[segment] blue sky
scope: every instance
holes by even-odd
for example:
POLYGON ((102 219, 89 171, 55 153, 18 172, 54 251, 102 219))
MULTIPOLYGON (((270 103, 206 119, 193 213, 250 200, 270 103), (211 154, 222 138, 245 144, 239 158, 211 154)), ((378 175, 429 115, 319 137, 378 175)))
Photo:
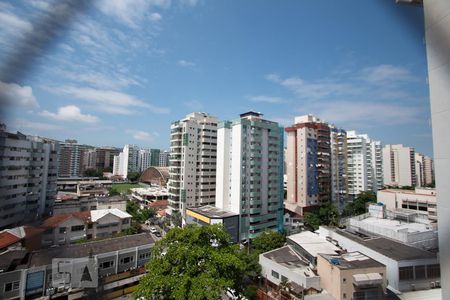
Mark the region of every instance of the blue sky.
MULTIPOLYGON (((6 123, 10 129, 59 139, 74 138, 85 144, 123 146, 126 142, 146 147, 168 148, 170 123, 192 111, 206 111, 223 120, 236 118, 242 111, 255 110, 264 113, 266 117, 288 127, 296 115, 313 114, 344 129, 366 133, 386 144, 399 143, 415 147, 417 151, 432 156, 431 130, 422 8, 395 4, 395 0, 315 0, 282 1, 202 0, 99 0, 80 15, 62 35, 36 62, 26 76, 14 82, 0 82, 0 92, 5 95, 2 106, 7 108, 6 123)), ((20 37, 34 34, 37 19, 55 8, 50 0, 0 2, 0 64, 12 54, 20 37)))

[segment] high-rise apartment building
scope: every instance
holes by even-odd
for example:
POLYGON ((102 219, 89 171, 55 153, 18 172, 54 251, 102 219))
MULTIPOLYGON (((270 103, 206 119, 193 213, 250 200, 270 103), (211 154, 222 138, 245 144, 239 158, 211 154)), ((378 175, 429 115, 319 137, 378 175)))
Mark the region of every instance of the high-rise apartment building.
POLYGON ((396 145, 385 145, 382 150, 383 156, 383 172, 384 184, 390 186, 416 186, 415 153, 414 148, 404 146, 400 144, 396 145))
POLYGON ((337 128, 334 126, 330 126, 331 132, 330 130, 331 160, 331 182, 332 186, 331 191, 332 191, 331 198, 332 203, 341 211, 343 210, 348 199, 348 179, 347 156, 347 133, 344 129, 337 128))
POLYGON ((57 192, 56 183, 58 174, 58 161, 59 143, 49 139, 31 136, 27 136, 19 132, 15 134, 0 130, 0 230, 28 223, 41 218, 52 213, 54 200, 57 192))
POLYGON ((218 119, 206 113, 195 112, 187 115, 184 119, 172 123, 171 128, 170 160, 169 167, 169 179, 168 183, 169 195, 169 206, 168 213, 171 214, 175 211, 180 211, 184 217, 185 208, 207 205, 215 203, 216 177, 217 128, 218 119))
POLYGON ((434 179, 433 168, 433 162, 431 158, 429 157, 416 152, 415 155, 415 160, 416 182, 416 186, 419 187, 424 187, 432 184, 434 179))
POLYGON ((112 147, 99 147, 95 149, 96 155, 95 169, 112 169, 113 167, 114 160, 114 156, 119 155, 120 151, 120 149, 112 147))
POLYGON ((160 149, 140 149, 138 153, 138 169, 141 173, 142 172, 144 171, 151 166, 159 166, 160 153, 160 149))
POLYGON ((338 208, 342 209, 345 203, 347 190, 346 149, 346 134, 344 130, 336 128, 311 115, 306 115, 295 118, 295 124, 285 129, 287 136, 286 168, 287 180, 287 197, 285 205, 287 209, 299 215, 303 215, 307 211, 314 207, 324 203, 333 202, 338 208))
POLYGON ((130 145, 128 144, 124 146, 122 153, 121 151, 119 155, 114 156, 113 164, 113 175, 123 176, 123 178, 127 178, 128 173, 135 172, 139 171, 138 167, 139 149, 136 145, 130 145))
POLYGON ((160 151, 159 160, 159 166, 162 167, 167 167, 169 166, 169 162, 170 152, 165 150, 161 152, 160 151))
POLYGON ((217 137, 217 174, 216 205, 220 209, 240 214, 240 240, 256 237, 266 229, 276 229, 280 231, 283 229, 283 149, 283 128, 276 123, 262 118, 262 114, 253 112, 242 113, 237 120, 220 122, 217 137))
POLYGON ((86 164, 84 162, 85 156, 85 152, 94 148, 91 146, 78 144, 77 140, 66 139, 64 143, 60 143, 59 164, 59 172, 58 176, 63 177, 78 177, 83 176, 84 168, 86 164))
POLYGON ((352 198, 364 191, 371 191, 375 192, 383 187, 382 156, 382 151, 381 142, 377 141, 371 140, 367 134, 358 134, 354 131, 347 131, 347 138, 348 176, 349 194, 352 198))

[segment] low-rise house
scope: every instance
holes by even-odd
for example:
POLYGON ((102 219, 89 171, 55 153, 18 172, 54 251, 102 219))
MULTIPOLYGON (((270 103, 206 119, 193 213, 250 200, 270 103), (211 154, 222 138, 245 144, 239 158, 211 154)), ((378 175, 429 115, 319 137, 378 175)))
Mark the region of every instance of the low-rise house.
POLYGON ((54 215, 65 213, 79 212, 91 210, 111 209, 116 208, 125 212, 126 208, 126 200, 121 196, 112 196, 110 197, 83 197, 79 198, 77 197, 69 198, 61 197, 55 201, 53 211, 54 215))
POLYGON ((321 237, 332 239, 332 241, 348 251, 357 251, 385 265, 386 267, 387 288, 397 294, 413 290, 429 289, 433 287, 440 286, 440 266, 437 254, 401 243, 391 239, 372 234, 332 228, 321 226, 318 231, 321 237))
POLYGON ((89 211, 68 213, 55 215, 45 220, 41 226, 45 230, 43 236, 43 244, 48 246, 51 245, 60 245, 73 243, 82 239, 90 239, 103 238, 114 235, 130 228, 132 215, 115 208, 114 209, 96 210, 89 211))
POLYGON ((344 253, 340 255, 319 254, 317 261, 317 271, 320 277, 320 285, 337 300, 354 299, 385 299, 386 295, 386 266, 379 262, 365 255, 358 252, 353 252, 349 253, 344 253))
POLYGON ((259 255, 259 262, 261 266, 261 274, 264 279, 268 281, 266 290, 270 289, 274 291, 279 290, 281 284, 289 285, 291 292, 298 296, 316 293, 321 290, 320 283, 320 277, 311 267, 309 261, 302 257, 290 246, 285 246, 259 255))

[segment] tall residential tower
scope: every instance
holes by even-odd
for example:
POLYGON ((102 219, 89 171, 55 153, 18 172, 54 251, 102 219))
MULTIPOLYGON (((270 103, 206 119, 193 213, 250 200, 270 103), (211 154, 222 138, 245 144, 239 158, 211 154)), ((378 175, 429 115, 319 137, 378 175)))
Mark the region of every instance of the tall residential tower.
POLYGON ((262 118, 262 114, 254 112, 248 112, 240 115, 240 118, 230 121, 220 122, 218 131, 217 172, 216 206, 221 209, 240 214, 240 240, 256 237, 266 229, 275 229, 281 231, 283 226, 283 128, 276 123, 262 118))

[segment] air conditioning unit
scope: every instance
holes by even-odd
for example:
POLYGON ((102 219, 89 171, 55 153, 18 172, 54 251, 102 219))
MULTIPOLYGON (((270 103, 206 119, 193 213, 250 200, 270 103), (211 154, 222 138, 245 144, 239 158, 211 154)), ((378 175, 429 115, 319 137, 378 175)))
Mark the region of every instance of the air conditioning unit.
POLYGON ((430 288, 432 289, 436 287, 435 282, 430 282, 430 288))
POLYGON ((436 287, 439 288, 441 287, 440 282, 441 281, 436 281, 435 284, 436 287))
POLYGON ((57 287, 57 292, 63 292, 65 287, 64 286, 61 286, 57 287))

